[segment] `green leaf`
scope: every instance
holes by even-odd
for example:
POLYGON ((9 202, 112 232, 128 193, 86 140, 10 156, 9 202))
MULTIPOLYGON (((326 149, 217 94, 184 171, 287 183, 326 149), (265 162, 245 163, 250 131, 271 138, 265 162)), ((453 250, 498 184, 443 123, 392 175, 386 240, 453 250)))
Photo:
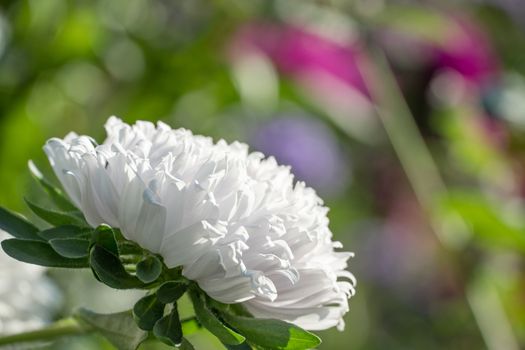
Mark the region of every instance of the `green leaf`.
POLYGON ((150 283, 154 281, 161 275, 162 271, 162 263, 157 257, 153 256, 148 256, 137 264, 136 274, 139 279, 145 283, 150 283))
POLYGON ((220 314, 220 312, 224 312, 231 313, 235 315, 249 317, 253 317, 241 303, 233 304, 225 304, 213 299, 207 297, 206 301, 209 309, 215 309, 219 311, 220 314))
POLYGON ((28 164, 29 169, 34 178, 42 187, 49 195, 55 205, 60 209, 66 211, 73 211, 78 210, 69 200, 61 190, 51 184, 43 175, 33 162, 30 160, 28 164))
POLYGON ((222 344, 224 345, 226 349, 231 350, 252 350, 252 347, 246 342, 243 343, 239 345, 234 345, 222 344))
POLYGON ((202 328, 198 321, 197 321, 196 317, 192 317, 187 319, 181 320, 183 334, 188 335, 192 334, 198 331, 202 328))
POLYGON ((204 301, 204 295, 194 290, 190 290, 190 295, 198 321, 221 341, 222 343, 230 345, 237 345, 242 343, 245 341, 245 337, 239 334, 224 324, 216 316, 207 306, 204 301))
POLYGON ((127 273, 118 257, 103 247, 95 244, 91 249, 90 256, 90 264, 93 271, 98 279, 105 284, 113 288, 120 289, 131 289, 143 287, 143 283, 137 278, 127 273))
POLYGON ((63 226, 59 226, 48 229, 38 232, 38 236, 39 236, 47 241, 54 239, 81 238, 85 238, 89 236, 92 229, 88 228, 75 226, 71 225, 65 225, 63 226))
POLYGON ((86 224, 82 218, 80 212, 77 211, 73 212, 61 212, 48 209, 42 207, 25 198, 24 200, 31 210, 38 216, 47 222, 55 226, 67 225, 86 226, 86 224))
POLYGON ((98 314, 85 309, 81 309, 75 313, 75 317, 82 322, 84 322, 96 330, 101 335, 104 337, 119 350, 136 350, 139 346, 147 337, 148 333, 138 328, 130 311, 112 314, 98 314))
POLYGON ((109 226, 104 224, 97 227, 94 232, 91 239, 91 245, 98 245, 104 248, 110 252, 114 255, 118 256, 119 252, 118 245, 115 236, 115 231, 109 226))
POLYGON ((499 247, 525 253, 525 221, 509 220, 509 213, 504 204, 477 192, 473 192, 462 190, 451 190, 448 195, 442 198, 440 203, 441 205, 442 214, 451 217, 460 216, 468 225, 476 241, 492 248, 499 247))
POLYGON ((231 312, 232 313, 239 316, 252 317, 253 317, 249 311, 245 308, 243 304, 239 303, 235 304, 229 304, 229 309, 231 312))
POLYGON ((161 285, 157 292, 157 296, 158 300, 165 304, 173 303, 179 299, 187 290, 188 285, 182 282, 173 281, 169 281, 161 285))
POLYGON ((0 228, 8 233, 15 238, 35 240, 42 240, 37 234, 38 228, 25 219, 19 215, 12 212, 4 208, 0 207, 0 228))
POLYGON ((32 264, 49 267, 74 268, 81 268, 89 266, 87 259, 72 259, 61 256, 46 242, 40 241, 13 239, 8 239, 1 242, 3 250, 10 256, 20 261, 32 264))
POLYGON ((298 350, 309 349, 317 347, 321 342, 320 338, 313 334, 301 328, 290 323, 279 320, 269 319, 261 319, 238 316, 225 313, 220 315, 227 323, 245 336, 249 342, 263 348, 281 350, 298 350))
POLYGON ((85 239, 73 238, 57 239, 59 238, 48 241, 54 250, 62 256, 69 258, 80 258, 88 256, 90 243, 85 239))
POLYGON ((154 327, 156 322, 163 317, 165 305, 159 302, 155 294, 151 294, 140 299, 134 306, 133 311, 133 315, 137 323, 138 327, 144 330, 151 331, 154 327))
POLYGON ((191 343, 185 338, 183 338, 181 343, 178 347, 179 350, 195 350, 195 349, 191 343))
POLYGON ((171 346, 175 346, 179 347, 183 341, 183 337, 182 328, 176 304, 174 304, 172 311, 168 315, 163 317, 155 323, 153 330, 154 335, 160 340, 166 344, 171 346))
MULTIPOLYGON (((118 250, 120 254, 125 255, 142 255, 143 253, 143 249, 135 243, 131 241, 119 240, 117 240, 118 244, 118 250)), ((119 232, 116 229, 115 232, 119 232)))

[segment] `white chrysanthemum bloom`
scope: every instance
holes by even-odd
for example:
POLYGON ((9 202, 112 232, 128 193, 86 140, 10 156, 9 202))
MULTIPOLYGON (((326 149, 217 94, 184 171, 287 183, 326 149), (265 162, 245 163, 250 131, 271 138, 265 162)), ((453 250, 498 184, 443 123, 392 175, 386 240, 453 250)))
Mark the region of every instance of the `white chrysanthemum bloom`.
POLYGON ((294 184, 289 167, 279 166, 273 158, 265 158, 261 153, 248 153, 248 145, 236 142, 229 144, 222 140, 215 144, 210 138, 194 135, 186 129, 173 130, 164 123, 138 122, 131 127, 115 117, 106 122, 107 139, 99 146, 92 138, 71 133, 63 140, 54 138, 47 142, 45 149, 56 174, 76 206, 81 209, 90 225, 95 226, 104 223, 120 228, 124 236, 152 252, 160 254, 169 268, 180 266, 185 277, 196 282, 212 298, 225 303, 243 303, 255 317, 276 318, 288 321, 310 330, 319 330, 335 326, 344 327, 342 316, 348 311, 348 298, 354 293, 355 279, 345 268, 351 253, 334 251, 341 244, 332 241, 326 214, 328 210, 312 189, 301 183, 294 184))
MULTIPOLYGON (((53 312, 58 306, 60 297, 57 289, 43 274, 45 269, 35 265, 26 264, 13 259, 7 255, 0 249, 0 335, 11 334, 35 329, 39 328, 50 321, 53 312)), ((9 238, 8 234, 0 230, 0 242, 4 239, 9 238)))

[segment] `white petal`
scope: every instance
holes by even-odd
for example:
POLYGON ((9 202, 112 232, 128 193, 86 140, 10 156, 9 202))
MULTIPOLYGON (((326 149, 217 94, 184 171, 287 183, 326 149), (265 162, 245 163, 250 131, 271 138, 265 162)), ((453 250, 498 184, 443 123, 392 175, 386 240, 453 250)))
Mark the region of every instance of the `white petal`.
POLYGON ((289 167, 278 165, 273 157, 265 159, 261 153, 248 153, 247 145, 236 142, 229 144, 222 140, 214 144, 211 138, 195 135, 184 129, 172 130, 164 123, 137 122, 133 127, 112 116, 106 123, 107 138, 100 146, 89 137, 70 134, 64 140, 50 139, 44 148, 55 172, 69 195, 93 227, 103 222, 120 228, 126 238, 155 253, 159 253, 169 268, 181 266, 184 275, 197 283, 209 296, 225 303, 243 302, 256 316, 283 319, 310 329, 322 329, 343 325, 342 318, 348 309, 347 298, 355 294, 356 281, 353 275, 345 270, 352 254, 334 251, 343 247, 332 240, 326 208, 313 189, 300 182, 295 183, 289 167))

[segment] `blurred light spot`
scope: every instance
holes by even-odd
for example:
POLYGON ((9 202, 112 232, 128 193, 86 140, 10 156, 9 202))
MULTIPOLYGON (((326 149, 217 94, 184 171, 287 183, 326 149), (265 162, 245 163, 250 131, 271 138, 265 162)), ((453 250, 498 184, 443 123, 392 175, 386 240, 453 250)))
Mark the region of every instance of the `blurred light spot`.
POLYGON ((99 1, 98 6, 98 12, 102 23, 109 28, 123 32, 127 31, 146 38, 153 38, 161 33, 166 24, 167 20, 168 12, 164 4, 159 2, 153 2, 146 0, 136 0, 134 1, 121 0, 117 1, 99 1))
POLYGON ((104 54, 104 61, 107 68, 114 77, 120 80, 127 81, 132 81, 141 77, 143 73, 145 65, 143 54, 141 48, 131 40, 127 39, 121 39, 121 40, 110 46, 104 54))
POLYGON ((206 121, 211 121, 211 116, 215 115, 218 109, 217 102, 212 94, 208 90, 202 90, 190 92, 181 97, 175 106, 173 114, 173 117, 179 125, 192 129, 195 131, 200 130, 208 124, 206 121))
POLYGON ((432 80, 430 88, 430 101, 437 106, 454 106, 459 104, 464 101, 467 95, 467 86, 465 80, 457 73, 455 71, 447 70, 432 80))
POLYGON ((104 73, 94 65, 87 62, 78 62, 74 63, 71 63, 63 67, 57 75, 57 82, 67 96, 76 102, 84 105, 93 103, 102 98, 106 89, 104 73))
POLYGON ((125 0, 104 1, 98 1, 97 12, 99 18, 102 24, 109 28, 113 30, 118 31, 125 32, 124 20, 125 14, 127 11, 129 2, 125 0))
POLYGON ((442 231, 443 235, 446 235, 446 241, 450 243, 454 247, 459 249, 465 246, 468 242, 472 235, 472 231, 468 224, 461 216, 454 212, 450 211, 444 215, 441 221, 442 231))
POLYGON ((355 3, 356 11, 365 16, 372 16, 380 14, 384 9, 385 7, 385 1, 383 0, 357 0, 355 3))
POLYGON ((38 0, 29 0, 28 2, 30 14, 30 26, 31 31, 42 33, 43 32, 56 29, 62 22, 67 10, 66 8, 67 4, 65 1, 59 0, 48 0, 44 1, 38 0))
POLYGON ((312 3, 305 3, 304 1, 288 0, 281 0, 276 3, 278 14, 287 21, 300 27, 308 28, 317 34, 345 45, 357 39, 358 34, 355 23, 347 16, 338 12, 327 6, 323 6, 312 3))
POLYGON ((278 77, 272 64, 264 55, 256 54, 248 54, 238 57, 234 63, 232 73, 235 84, 244 103, 257 110, 270 111, 276 107, 279 93, 278 88, 278 77))
POLYGON ((525 128, 525 79, 519 73, 513 73, 507 75, 504 79, 504 88, 501 94, 497 109, 498 109, 502 116, 504 118, 518 127, 525 128))
POLYGON ((48 122, 62 118, 66 107, 66 101, 60 89, 55 84, 43 79, 34 85, 30 93, 26 106, 26 110, 30 118, 39 122, 43 121, 48 122))
POLYGON ((97 45, 102 36, 98 23, 98 19, 95 12, 90 7, 78 7, 67 17, 65 21, 61 22, 61 26, 55 38, 57 55, 63 54, 67 56, 72 55, 90 55, 97 45))
POLYGON ((11 49, 5 51, 5 55, 1 59, 2 61, 0 65, 0 86, 14 86, 18 84, 23 80, 27 73, 27 58, 24 53, 14 48, 9 48, 11 49))
POLYGON ((519 229, 525 227, 525 219, 523 216, 524 209, 525 209, 523 201, 521 198, 515 198, 509 197, 505 199, 505 203, 501 203, 502 210, 501 210, 504 221, 510 226, 519 229))

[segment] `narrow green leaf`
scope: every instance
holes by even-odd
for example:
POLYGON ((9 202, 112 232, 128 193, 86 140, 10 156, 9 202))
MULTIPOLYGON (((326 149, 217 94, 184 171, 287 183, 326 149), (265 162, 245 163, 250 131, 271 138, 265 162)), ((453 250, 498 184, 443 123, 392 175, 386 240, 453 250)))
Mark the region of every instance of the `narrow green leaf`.
POLYGON ((158 300, 165 304, 172 303, 178 300, 187 290, 187 284, 181 282, 173 281, 169 281, 161 285, 157 292, 157 296, 158 300))
POLYGON ((137 264, 136 274, 139 279, 145 283, 150 283, 154 281, 161 275, 162 271, 162 263, 157 257, 153 256, 148 256, 137 264))
POLYGON ((56 226, 67 225, 86 226, 86 224, 81 217, 81 215, 78 211, 72 212, 61 212, 48 209, 42 207, 25 198, 24 200, 30 209, 38 216, 47 222, 51 224, 56 226))
POLYGON ((82 322, 84 322, 95 329, 98 333, 104 337, 119 350, 136 350, 147 337, 148 333, 138 328, 130 311, 112 314, 98 314, 85 309, 81 309, 75 313, 75 317, 82 322))
POLYGON ((8 239, 1 242, 3 250, 10 256, 17 260, 32 264, 49 267, 74 268, 81 268, 89 266, 87 259, 72 259, 61 256, 46 242, 40 241, 13 239, 8 239))
POLYGON ((12 212, 4 208, 0 207, 0 229, 5 231, 15 238, 35 240, 42 240, 37 234, 38 228, 25 219, 19 215, 12 212))
POLYGON ((274 349, 299 350, 316 348, 322 341, 315 335, 293 324, 279 320, 269 319, 260 319, 238 316, 224 313, 220 315, 227 323, 245 336, 249 342, 254 344, 263 348, 274 349))
POLYGON ((137 278, 127 273, 118 257, 103 247, 95 244, 91 249, 90 258, 90 264, 93 271, 98 279, 105 284, 113 288, 120 289, 131 289, 143 287, 143 283, 137 278))
POLYGON ((163 317, 165 305, 159 302, 155 294, 151 294, 140 299, 134 306, 133 311, 133 315, 137 323, 138 327, 144 330, 151 331, 154 327, 156 322, 163 317))
POLYGON ((34 178, 42 187, 49 195, 55 205, 60 209, 66 211, 73 211, 78 210, 69 200, 61 190, 51 184, 43 175, 33 162, 30 160, 28 164, 29 169, 34 178))
POLYGON ((175 346, 179 347, 183 340, 182 326, 180 321, 176 303, 174 305, 172 311, 167 315, 163 317, 155 323, 153 330, 154 335, 160 340, 166 344, 171 346, 175 346))
POLYGON ((50 244, 54 250, 62 256, 68 258, 80 258, 87 257, 89 253, 89 241, 85 239, 74 238, 70 238, 60 239, 56 238, 49 241, 50 244))
POLYGON ((119 252, 118 245, 115 236, 115 231, 109 226, 104 224, 97 227, 92 235, 91 244, 92 245, 96 244, 104 248, 110 252, 114 255, 118 256, 119 252))
POLYGON ((221 341, 222 343, 230 345, 237 345, 242 343, 245 341, 245 337, 234 331, 219 320, 216 316, 207 306, 204 301, 204 296, 200 293, 194 290, 190 290, 190 295, 198 321, 221 341))
POLYGON ((59 226, 48 229, 38 232, 38 236, 42 238, 47 241, 54 239, 81 238, 85 238, 89 236, 92 229, 88 228, 75 226, 71 225, 65 225, 63 226, 59 226))

